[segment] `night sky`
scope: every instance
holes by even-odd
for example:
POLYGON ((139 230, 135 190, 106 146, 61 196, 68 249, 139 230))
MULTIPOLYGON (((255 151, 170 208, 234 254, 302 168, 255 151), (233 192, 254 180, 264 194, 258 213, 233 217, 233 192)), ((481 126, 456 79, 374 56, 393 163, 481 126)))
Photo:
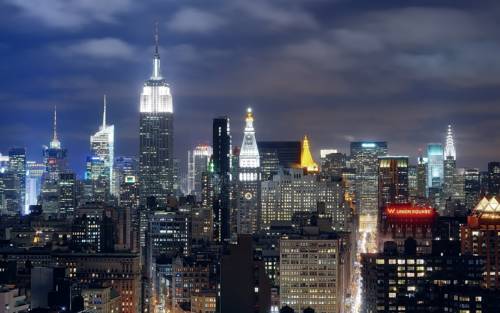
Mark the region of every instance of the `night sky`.
POLYGON ((40 160, 42 146, 51 140, 52 107, 58 107, 59 138, 68 150, 71 166, 81 174, 85 158, 89 153, 89 136, 98 129, 101 119, 103 94, 108 94, 108 120, 116 129, 116 155, 136 155, 138 148, 139 95, 144 81, 151 75, 154 20, 159 22, 162 66, 163 74, 171 84, 174 100, 175 128, 175 155, 185 161, 187 150, 199 143, 211 143, 211 123, 214 116, 227 115, 232 118, 233 144, 241 145, 245 107, 254 107, 257 140, 298 140, 305 134, 309 135, 315 154, 322 148, 336 148, 347 152, 351 140, 388 140, 390 153, 414 156, 429 142, 444 142, 447 124, 452 124, 456 135, 458 167, 486 167, 486 162, 500 159, 500 1, 390 1, 274 0, 181 1, 85 0, 0 0, 0 80, 1 132, 0 152, 6 153, 11 146, 27 146, 29 159, 40 160))

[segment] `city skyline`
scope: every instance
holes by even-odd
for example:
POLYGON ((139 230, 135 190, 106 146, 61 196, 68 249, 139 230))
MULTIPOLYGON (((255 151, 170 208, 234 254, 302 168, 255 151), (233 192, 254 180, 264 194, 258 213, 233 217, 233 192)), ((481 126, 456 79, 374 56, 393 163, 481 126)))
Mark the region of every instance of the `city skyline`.
POLYGON ((164 75, 171 85, 176 103, 176 137, 175 156, 184 162, 186 152, 201 143, 210 143, 210 137, 206 135, 213 117, 226 114, 233 119, 234 139, 242 136, 243 122, 238 118, 243 109, 250 105, 259 116, 255 126, 261 140, 297 140, 308 134, 317 157, 320 148, 334 148, 347 152, 350 140, 384 140, 389 142, 391 154, 409 155, 413 164, 420 148, 423 152, 427 143, 445 141, 447 124, 452 124, 458 157, 457 166, 485 168, 487 163, 496 159, 497 138, 491 130, 500 113, 495 101, 498 82, 498 61, 493 56, 499 41, 491 25, 498 5, 485 1, 471 9, 463 0, 449 6, 411 3, 403 6, 388 2, 379 6, 363 2, 356 9, 349 2, 327 3, 318 1, 313 4, 296 3, 290 7, 264 1, 248 4, 219 2, 220 6, 195 4, 158 4, 157 11, 165 10, 166 14, 160 18, 141 4, 119 1, 109 6, 87 9, 71 3, 53 10, 54 20, 35 7, 27 7, 16 1, 2 3, 2 25, 9 23, 15 26, 8 29, 0 47, 12 76, 2 81, 3 87, 0 97, 6 119, 15 121, 2 124, 4 136, 0 148, 4 155, 13 146, 26 147, 29 160, 40 160, 42 147, 51 138, 52 110, 56 104, 59 112, 58 135, 67 150, 70 167, 82 173, 88 151, 88 135, 94 132, 101 108, 101 95, 108 94, 108 120, 116 126, 115 155, 138 156, 138 103, 142 77, 149 77, 153 21, 158 20, 161 34, 164 75), (414 32, 412 38, 403 38, 394 32, 382 33, 392 25, 414 32), (245 22, 237 25, 227 12, 241 12, 245 22), (141 12, 145 18, 127 25, 133 12, 141 12), (423 15, 428 19, 428 27, 415 27, 423 15), (306 106, 310 114, 299 114, 306 106), (290 78, 285 82, 275 76, 290 78), (102 10, 101 16, 91 10, 102 10), (438 28, 438 20, 446 23, 438 28), (387 70, 390 74, 378 79, 387 70), (48 62, 38 62, 43 56, 48 62))

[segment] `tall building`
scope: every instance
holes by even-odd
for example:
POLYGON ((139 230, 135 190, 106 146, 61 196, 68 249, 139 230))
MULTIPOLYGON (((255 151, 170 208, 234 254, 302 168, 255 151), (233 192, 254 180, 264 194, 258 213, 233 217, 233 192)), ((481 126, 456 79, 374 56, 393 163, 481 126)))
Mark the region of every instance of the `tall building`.
POLYGON ((500 195, 500 162, 489 162, 488 165, 488 193, 491 195, 500 195))
POLYGON ((255 130, 253 124, 254 118, 251 108, 247 108, 246 120, 246 125, 244 131, 244 135, 239 156, 238 198, 237 229, 239 234, 253 234, 259 229, 260 223, 260 183, 261 179, 260 175, 260 158, 255 135, 255 130))
POLYGON ((85 182, 86 184, 85 189, 86 188, 84 197, 87 202, 108 202, 110 193, 109 174, 109 168, 105 160, 98 156, 87 157, 86 164, 85 182))
POLYGON ((154 197, 159 205, 165 205, 169 194, 173 191, 173 106, 172 97, 169 84, 161 74, 160 65, 160 59, 158 41, 158 33, 156 30, 155 37, 155 51, 153 59, 153 71, 150 79, 145 82, 140 100, 140 134, 139 179, 141 203, 145 205, 148 198, 154 197))
POLYGON ((444 156, 443 147, 441 143, 431 143, 427 145, 427 157, 428 161, 427 168, 427 188, 436 188, 441 189, 443 184, 444 176, 444 156))
POLYGON ((444 153, 444 158, 451 158, 455 160, 456 160, 456 153, 451 125, 448 125, 446 140, 445 148, 444 153))
POLYGON ((16 192, 17 204, 16 212, 22 215, 30 213, 25 209, 26 185, 26 148, 13 148, 9 150, 9 171, 14 174, 17 181, 17 188, 16 192))
POLYGON ((427 193, 427 164, 428 166, 427 158, 423 157, 418 157, 417 162, 417 198, 422 199, 426 197, 427 193))
POLYGON ((390 204, 409 203, 409 197, 408 162, 408 157, 404 156, 384 156, 378 158, 379 165, 378 176, 378 190, 379 208, 382 209, 390 204))
MULTIPOLYGON (((414 242, 410 239, 405 242, 405 248, 403 252, 397 250, 394 242, 387 242, 384 248, 384 252, 367 254, 362 254, 362 290, 363 298, 361 312, 366 313, 380 313, 393 312, 397 313, 418 312, 455 312, 459 313, 468 312, 489 312, 478 310, 466 310, 467 306, 460 306, 460 310, 445 310, 445 304, 454 300, 449 298, 450 290, 467 290, 474 287, 478 288, 481 281, 484 262, 480 257, 469 255, 459 255, 458 251, 447 249, 435 249, 432 254, 418 255, 415 250, 414 242)), ((459 300, 469 302, 470 298, 464 296, 459 300)))
POLYGON ((213 165, 205 180, 205 186, 210 188, 204 190, 205 195, 204 202, 213 197, 214 237, 217 241, 222 241, 230 237, 230 211, 231 189, 231 158, 232 150, 230 128, 230 119, 227 117, 218 117, 213 120, 213 139, 212 144, 213 150, 212 161, 213 165))
POLYGON ((485 197, 480 200, 467 219, 467 224, 462 226, 460 238, 462 254, 471 254, 486 258, 486 267, 483 274, 484 278, 484 286, 490 288, 498 290, 500 287, 500 206, 498 197, 487 198, 485 197))
POLYGON ((446 139, 446 143, 444 153, 444 164, 443 175, 444 173, 443 182, 443 194, 445 201, 448 200, 456 199, 456 195, 454 193, 454 187, 456 176, 456 154, 451 126, 452 125, 448 125, 448 129, 446 139))
POLYGON ((54 107, 53 132, 53 137, 48 147, 44 145, 43 152, 43 159, 46 169, 43 177, 42 178, 42 187, 40 199, 42 207, 43 213, 49 215, 54 215, 58 214, 59 207, 58 196, 59 198, 58 189, 58 183, 59 175, 67 170, 67 150, 63 148, 57 134, 57 111, 54 107))
POLYGON ((258 141, 257 144, 261 160, 261 173, 263 181, 272 179, 272 176, 278 173, 280 167, 285 168, 290 168, 300 164, 301 142, 299 141, 258 141))
POLYGON ((254 244, 251 236, 247 235, 240 235, 238 238, 238 243, 229 245, 221 259, 220 272, 220 312, 259 313, 268 313, 271 306, 271 294, 270 281, 265 271, 265 263, 254 254, 254 244))
POLYGON ((107 125, 106 120, 106 95, 104 95, 103 104, 103 111, 102 124, 97 132, 90 137, 90 141, 91 155, 99 157, 104 163, 105 171, 103 177, 106 181, 108 188, 107 188, 112 195, 116 196, 117 192, 116 187, 113 181, 114 177, 113 170, 114 172, 114 125, 107 125))
POLYGON ((418 194, 418 167, 415 165, 409 165, 408 168, 408 180, 409 198, 409 202, 415 203, 414 202, 416 201, 418 194))
POLYGON ((63 216, 72 216, 75 210, 77 204, 76 201, 76 177, 75 173, 65 172, 67 173, 61 173, 59 179, 58 183, 59 189, 59 213, 63 216))
POLYGON ((275 153, 278 159, 278 163, 280 167, 289 168, 301 163, 300 162, 300 156, 302 145, 301 141, 258 141, 257 144, 260 154, 271 152, 275 153))
POLYGON ((465 169, 464 176, 464 186, 465 206, 467 210, 472 210, 476 205, 480 199, 481 194, 480 181, 480 173, 479 169, 475 168, 471 168, 469 169, 465 169))
POLYGON ((341 240, 333 234, 321 234, 316 236, 308 236, 286 237, 280 240, 279 248, 280 252, 280 298, 281 306, 287 305, 297 312, 301 312, 308 307, 319 313, 336 313, 341 312, 341 301, 340 296, 342 292, 341 276, 341 262, 340 258, 341 240))
POLYGON ((356 211, 360 219, 360 232, 369 231, 376 230, 378 210, 378 158, 387 155, 387 142, 351 142, 350 148, 351 152, 351 165, 356 171, 355 185, 356 193, 355 197, 356 211))
POLYGON ((342 172, 343 172, 347 165, 347 156, 343 153, 335 152, 337 153, 329 153, 325 155, 322 159, 321 174, 328 176, 334 176, 338 177, 342 176, 342 172))
POLYGON ((48 182, 54 182, 58 180, 59 174, 65 170, 67 166, 67 150, 62 147, 61 143, 58 138, 57 131, 57 110, 58 109, 54 108, 53 133, 53 137, 48 147, 44 145, 43 152, 43 159, 46 166, 46 171, 45 176, 43 179, 43 183, 48 182))
POLYGON ((45 172, 46 167, 45 164, 32 161, 27 161, 26 186, 26 209, 29 210, 29 206, 38 204, 38 198, 40 194, 42 185, 42 178, 45 172))
POLYGON ((261 228, 269 228, 273 222, 280 221, 284 221, 291 222, 294 214, 302 213, 306 212, 311 213, 317 211, 318 207, 318 203, 323 203, 324 207, 322 214, 332 219, 332 224, 337 226, 345 224, 348 221, 349 217, 343 206, 343 189, 341 181, 322 179, 316 175, 306 175, 302 169, 283 169, 269 181, 263 181, 261 184, 261 228))
POLYGON ((211 146, 207 145, 197 145, 193 151, 188 151, 188 182, 187 190, 188 194, 192 194, 196 195, 199 201, 201 195, 202 173, 207 171, 209 162, 213 152, 211 146))
POLYGON ((401 204, 392 204, 388 206, 382 211, 378 234, 378 242, 379 248, 383 247, 384 242, 389 241, 395 242, 399 251, 403 252, 405 240, 411 236, 415 241, 416 245, 416 253, 421 254, 431 252, 433 236, 435 231, 437 219, 438 216, 435 209, 427 206, 417 206, 409 204, 399 203, 401 204))
POLYGON ((307 136, 304 136, 304 138, 302 142, 300 167, 301 168, 305 170, 309 173, 315 173, 319 172, 319 168, 317 164, 314 160, 311 153, 310 148, 309 141, 307 136))

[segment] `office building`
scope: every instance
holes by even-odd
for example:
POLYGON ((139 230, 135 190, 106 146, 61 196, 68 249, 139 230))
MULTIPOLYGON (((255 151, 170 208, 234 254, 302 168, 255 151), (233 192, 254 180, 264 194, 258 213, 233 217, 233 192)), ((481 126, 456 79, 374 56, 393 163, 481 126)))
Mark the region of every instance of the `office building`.
POLYGON ((230 237, 230 206, 231 192, 232 170, 232 152, 230 128, 230 119, 227 117, 218 117, 213 120, 212 146, 213 150, 212 161, 213 165, 210 169, 209 173, 210 177, 206 176, 204 181, 206 187, 212 187, 211 192, 206 188, 205 197, 202 201, 209 201, 210 194, 213 192, 214 228, 214 239, 220 242, 230 237))
POLYGON ((188 166, 187 189, 187 193, 194 195, 200 200, 201 196, 202 173, 207 171, 208 167, 213 151, 211 146, 207 145, 199 145, 192 151, 188 151, 188 166))
POLYGON ((26 149, 24 148, 13 148, 9 150, 9 172, 13 173, 17 182, 16 187, 16 212, 22 215, 28 214, 25 206, 26 190, 26 149))
POLYGON ((90 287, 82 290, 81 293, 84 303, 84 309, 89 311, 93 311, 97 313, 117 313, 121 312, 121 297, 117 291, 109 287, 90 287))
MULTIPOLYGON (((268 155, 273 155, 278 161, 278 167, 290 168, 297 166, 299 163, 300 165, 302 144, 300 141, 258 141, 257 144, 259 152, 261 156, 268 155)), ((262 163, 266 161, 261 159, 262 163)), ((275 167, 274 170, 278 170, 275 167)))
POLYGON ((361 232, 369 232, 376 229, 377 224, 378 206, 378 158, 382 156, 387 156, 387 142, 351 142, 350 149, 351 165, 356 171, 355 185, 356 195, 355 193, 356 212, 359 216, 360 223, 359 228, 361 232))
POLYGON ((390 204, 394 204, 409 203, 409 188, 408 157, 404 156, 383 156, 378 158, 378 190, 379 208, 382 210, 390 204))
POLYGON ((83 289, 89 285, 107 286, 117 291, 121 298, 121 313, 135 313, 139 311, 141 290, 140 292, 141 271, 140 268, 140 258, 138 254, 121 252, 117 253, 67 253, 61 252, 52 254, 53 259, 56 264, 67 268, 69 278, 78 282, 76 288, 83 289))
POLYGON ((238 196, 237 212, 237 230, 239 234, 253 234, 260 228, 260 183, 261 179, 260 168, 260 158, 255 135, 255 130, 253 125, 254 117, 251 108, 247 108, 246 120, 246 125, 244 131, 244 135, 239 156, 238 196))
POLYGON ((363 298, 361 312, 365 313, 406 312, 468 312, 466 311, 445 311, 446 303, 450 303, 449 294, 450 290, 465 290, 469 288, 477 288, 481 281, 484 262, 480 257, 470 255, 464 256, 448 249, 436 250, 431 254, 417 255, 415 249, 415 243, 409 238, 405 243, 405 250, 399 253, 394 242, 386 242, 383 252, 370 254, 362 254, 362 290, 363 298))
POLYGON ((500 195, 500 162, 489 162, 488 165, 488 193, 491 195, 500 195))
POLYGON ((87 202, 108 202, 110 199, 109 168, 105 160, 98 156, 89 156, 86 161, 86 165, 85 180, 86 188, 84 197, 87 202))
POLYGON ((46 167, 45 174, 43 178, 43 184, 48 183, 52 183, 56 182, 59 177, 60 173, 65 171, 67 167, 67 150, 62 147, 61 143, 58 138, 57 129, 57 111, 54 107, 53 128, 53 137, 49 145, 50 146, 44 146, 43 151, 43 160, 46 167))
POLYGON ((151 77, 144 84, 140 99, 140 123, 139 169, 140 199, 141 204, 146 205, 147 199, 153 196, 160 206, 166 205, 168 195, 173 192, 173 106, 171 90, 169 85, 161 73, 160 66, 160 59, 158 41, 158 34, 156 31, 155 38, 155 51, 153 59, 153 71, 151 77))
POLYGON ((335 234, 321 234, 314 236, 307 236, 301 235, 282 238, 279 245, 280 255, 280 298, 281 306, 287 305, 297 312, 301 312, 308 307, 319 313, 337 313, 341 312, 341 300, 339 296, 342 294, 341 285, 341 263, 340 259, 341 241, 335 234))
POLYGON ((26 194, 25 211, 29 210, 29 205, 38 205, 38 198, 41 192, 42 181, 42 177, 45 172, 45 168, 46 168, 44 164, 33 161, 27 161, 26 166, 27 166, 26 179, 26 194))
POLYGON ((498 197, 493 197, 489 198, 484 197, 477 204, 467 219, 467 224, 461 227, 461 234, 460 238, 462 253, 467 253, 483 257, 486 259, 484 274, 484 287, 498 290, 500 286, 500 206, 498 197))
POLYGON ((464 174, 464 188, 465 206, 467 210, 472 210, 480 200, 481 192, 480 177, 480 173, 479 169, 473 168, 468 168, 470 169, 465 169, 464 174))
POLYGON ((151 256, 154 258, 164 255, 170 256, 181 255, 188 256, 190 253, 191 232, 190 234, 190 219, 187 213, 171 210, 169 211, 155 211, 149 218, 149 229, 151 256))
POLYGON ((436 210, 431 207, 407 204, 390 204, 382 211, 378 234, 378 246, 381 249, 386 241, 394 242, 400 252, 404 251, 404 245, 405 241, 408 237, 412 237, 415 241, 416 245, 416 253, 421 254, 430 253, 432 248, 432 241, 434 237, 438 216, 436 210))
POLYGON ((60 173, 58 182, 59 194, 58 200, 59 202, 59 215, 66 217, 71 217, 75 210, 77 204, 76 199, 76 173, 64 172, 66 173, 60 173))
POLYGON ((427 145, 427 188, 437 188, 441 189, 444 181, 444 154, 443 147, 441 143, 431 143, 427 145))
POLYGON ((90 137, 90 142, 91 156, 98 157, 103 161, 104 168, 103 173, 100 173, 107 186, 107 191, 112 195, 117 196, 116 186, 114 182, 114 133, 114 125, 107 125, 106 120, 106 95, 104 95, 102 123, 97 132, 90 137))
POLYGON ((332 219, 333 224, 345 224, 350 217, 345 215, 343 196, 344 189, 340 180, 322 179, 316 175, 308 175, 301 169, 283 169, 269 181, 263 181, 261 184, 261 196, 262 228, 268 229, 273 222, 284 221, 291 222, 294 214, 308 212, 310 213, 318 211, 318 204, 322 203, 324 212, 322 214, 332 219))
POLYGON ((346 168, 347 164, 347 156, 343 153, 335 152, 337 153, 329 153, 322 157, 321 171, 322 175, 327 176, 334 176, 338 177, 342 176, 342 171, 346 168))
POLYGON ((271 306, 271 297, 270 282, 265 270, 265 266, 263 261, 258 259, 254 252, 254 245, 251 236, 247 235, 239 235, 237 243, 229 245, 222 257, 220 271, 220 312, 259 313, 268 313, 271 306))

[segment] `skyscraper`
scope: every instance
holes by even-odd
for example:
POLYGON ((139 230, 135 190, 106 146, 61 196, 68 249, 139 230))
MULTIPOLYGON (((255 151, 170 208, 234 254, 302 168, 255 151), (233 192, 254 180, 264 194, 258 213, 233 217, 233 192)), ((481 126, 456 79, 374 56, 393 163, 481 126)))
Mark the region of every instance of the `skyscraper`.
POLYGON ((160 59, 158 41, 158 33, 156 30, 155 35, 155 50, 153 60, 153 71, 150 79, 145 82, 140 99, 140 135, 139 178, 141 203, 145 205, 146 201, 149 197, 155 197, 158 205, 166 205, 168 195, 173 191, 173 105, 170 87, 166 80, 162 77, 160 67, 160 59))
POLYGON ((43 156, 44 162, 46 166, 46 174, 44 178, 43 177, 43 182, 55 182, 59 179, 59 174, 66 169, 66 160, 67 150, 62 148, 61 142, 59 141, 57 133, 57 109, 55 106, 54 110, 53 127, 53 137, 48 147, 44 145, 43 152, 43 156))
POLYGON ((409 191, 408 168, 408 157, 404 156, 385 156, 383 157, 379 157, 378 190, 379 208, 383 209, 390 204, 394 204, 409 203, 409 191))
POLYGON ((195 194, 199 201, 201 194, 202 173, 207 171, 208 166, 210 159, 212 155, 212 147, 208 145, 197 145, 193 151, 188 151, 188 184, 187 188, 188 194, 195 194))
POLYGON ((218 117, 213 120, 213 142, 212 140, 213 153, 212 157, 213 167, 206 178, 206 187, 210 187, 206 193, 207 197, 203 197, 205 201, 209 200, 209 196, 213 193, 214 203, 213 201, 214 219, 214 239, 221 241, 230 237, 230 204, 231 182, 231 155, 232 149, 231 144, 230 125, 230 121, 228 117, 218 117))
POLYGON ((480 199, 480 173, 479 169, 475 168, 471 168, 469 169, 465 169, 464 176, 464 185, 465 205, 467 210, 472 210, 479 201, 480 199))
POLYGON ((26 210, 29 210, 29 205, 36 205, 38 202, 38 197, 41 191, 42 176, 44 175, 46 168, 45 164, 32 161, 27 161, 26 186, 26 210))
POLYGON ((444 169, 443 192, 444 200, 451 200, 456 198, 454 192, 454 185, 456 177, 456 154, 451 126, 452 125, 448 125, 448 129, 446 138, 446 142, 444 154, 444 169))
POLYGON ((431 143, 427 145, 427 157, 428 161, 427 170, 427 188, 436 188, 441 189, 442 187, 444 175, 444 156, 443 147, 441 143, 431 143))
POLYGON ((114 178, 114 173, 113 175, 114 167, 113 165, 114 161, 114 125, 106 125, 106 95, 104 95, 103 104, 103 111, 102 124, 99 129, 95 134, 90 137, 90 142, 91 152, 92 156, 99 157, 103 161, 105 168, 104 178, 106 179, 106 184, 109 186, 108 189, 111 194, 116 196, 117 192, 115 186, 113 182, 114 178))
POLYGON ((17 196, 17 212, 22 215, 30 213, 25 209, 26 185, 26 148, 13 148, 9 150, 9 171, 13 173, 18 183, 16 192, 17 196))
POLYGON ((351 165, 356 171, 355 185, 356 193, 356 211, 360 217, 360 231, 372 231, 376 229, 378 212, 378 157, 387 155, 387 142, 351 142, 350 151, 351 149, 351 165))
POLYGON ((254 117, 251 108, 247 108, 246 123, 243 140, 239 157, 238 197, 237 229, 240 234, 251 234, 255 232, 259 229, 260 217, 260 158, 255 135, 255 130, 253 126, 254 117))
POLYGON ((500 195, 500 162, 489 162, 488 165, 488 193, 491 195, 500 195))

